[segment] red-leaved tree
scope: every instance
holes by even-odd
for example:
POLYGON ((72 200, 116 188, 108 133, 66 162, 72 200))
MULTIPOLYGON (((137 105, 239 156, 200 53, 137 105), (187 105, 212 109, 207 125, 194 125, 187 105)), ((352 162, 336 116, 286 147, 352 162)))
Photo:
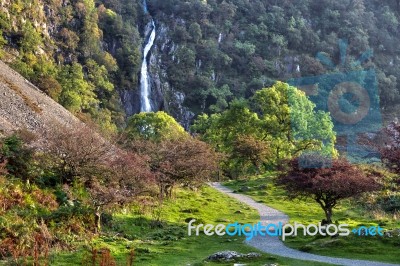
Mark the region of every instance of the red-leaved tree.
POLYGON ((393 122, 386 127, 383 131, 381 135, 384 136, 383 142, 379 148, 381 155, 382 160, 385 165, 391 170, 397 174, 400 174, 400 126, 397 122, 393 122))
MULTIPOLYGON (((277 184, 281 186, 287 191, 288 195, 291 199, 300 198, 310 198, 316 201, 321 207, 325 213, 325 223, 332 223, 332 216, 333 208, 337 205, 340 200, 357 196, 363 193, 375 191, 381 188, 377 179, 379 174, 374 172, 365 173, 358 167, 352 164, 342 157, 338 159, 333 159, 319 168, 303 168, 298 159, 294 159, 289 162, 289 168, 280 175, 277 180, 277 184)), ((314 158, 306 158, 316 162, 324 162, 323 158, 314 158)))

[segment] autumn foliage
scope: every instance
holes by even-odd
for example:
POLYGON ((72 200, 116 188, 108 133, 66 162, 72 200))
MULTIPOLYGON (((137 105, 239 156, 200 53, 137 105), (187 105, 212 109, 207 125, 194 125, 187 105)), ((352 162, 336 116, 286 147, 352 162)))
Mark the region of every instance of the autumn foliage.
POLYGON ((352 164, 343 158, 328 160, 324 160, 324 158, 307 158, 313 160, 324 163, 319 168, 302 168, 302 165, 298 159, 294 159, 289 162, 289 167, 281 174, 277 180, 278 185, 282 186, 287 192, 290 198, 313 198, 321 207, 325 213, 326 218, 325 223, 332 223, 332 214, 333 208, 337 205, 340 200, 357 196, 363 193, 378 190, 380 186, 374 173, 365 173, 358 167, 352 164))
POLYGON ((383 163, 390 169, 396 173, 400 175, 400 124, 396 123, 392 123, 384 129, 383 135, 385 136, 384 140, 384 144, 380 146, 380 151, 382 158, 383 163))
POLYGON ((155 178, 159 191, 160 197, 171 197, 172 189, 179 186, 194 188, 199 186, 205 182, 210 180, 218 172, 219 159, 219 155, 213 151, 209 145, 188 135, 178 139, 167 139, 160 142, 144 141, 146 140, 132 142, 129 144, 130 148, 141 154, 143 156, 147 156, 151 171, 155 178))

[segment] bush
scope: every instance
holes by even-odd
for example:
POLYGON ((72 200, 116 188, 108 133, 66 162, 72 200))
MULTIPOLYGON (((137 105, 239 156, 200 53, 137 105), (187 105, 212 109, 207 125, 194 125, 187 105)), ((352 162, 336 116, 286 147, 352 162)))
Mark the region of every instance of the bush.
POLYGON ((378 203, 382 209, 386 212, 395 213, 393 212, 400 211, 400 195, 392 195, 390 196, 384 196, 378 199, 378 203))

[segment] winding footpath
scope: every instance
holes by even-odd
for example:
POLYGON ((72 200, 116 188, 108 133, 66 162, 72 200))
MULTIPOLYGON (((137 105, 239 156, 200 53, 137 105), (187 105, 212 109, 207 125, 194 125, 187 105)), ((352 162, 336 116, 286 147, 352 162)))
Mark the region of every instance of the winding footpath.
MULTIPOLYGON (((338 258, 316 255, 300 251, 286 247, 278 237, 264 236, 256 236, 251 240, 245 242, 249 245, 267 253, 284 257, 295 259, 320 262, 339 265, 358 266, 387 266, 400 265, 398 264, 392 264, 379 262, 338 258)), ((257 210, 260 215, 260 221, 264 224, 281 222, 286 224, 289 220, 289 217, 283 213, 277 210, 260 203, 258 203, 251 198, 245 195, 233 193, 233 191, 219 183, 210 183, 211 186, 221 192, 240 201, 257 210)))

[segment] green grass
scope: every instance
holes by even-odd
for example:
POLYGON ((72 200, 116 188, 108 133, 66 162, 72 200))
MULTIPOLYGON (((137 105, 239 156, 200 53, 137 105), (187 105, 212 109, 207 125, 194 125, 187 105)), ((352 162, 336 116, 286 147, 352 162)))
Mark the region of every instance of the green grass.
MULTIPOLYGON (((182 190, 178 191, 174 200, 166 202, 160 217, 165 223, 155 227, 150 215, 140 215, 130 210, 125 213, 121 213, 115 216, 111 226, 106 230, 104 236, 97 239, 91 244, 97 247, 105 247, 111 250, 112 254, 116 261, 117 265, 126 265, 127 255, 131 249, 135 249, 135 260, 134 265, 226 265, 233 265, 233 262, 225 263, 218 263, 204 262, 205 258, 218 251, 231 250, 243 253, 256 252, 261 253, 262 257, 248 261, 239 261, 251 265, 262 265, 275 263, 279 265, 327 265, 327 264, 295 260, 266 254, 244 244, 244 238, 240 237, 218 236, 187 236, 187 230, 186 219, 193 218, 205 223, 215 224, 220 223, 226 224, 236 221, 255 223, 259 218, 257 212, 249 207, 230 198, 209 187, 205 187, 198 193, 182 190), (236 213, 239 209, 241 213, 236 213)), ((51 258, 51 265, 65 266, 70 265, 82 265, 82 261, 90 255, 83 247, 73 253, 53 254, 51 258)))
MULTIPOLYGON (((356 236, 352 235, 344 237, 305 237, 300 233, 298 237, 289 237, 285 242, 287 246, 311 253, 329 256, 381 261, 396 263, 400 263, 399 249, 400 247, 400 237, 386 238, 388 237, 356 236)), ((270 173, 263 177, 256 177, 250 180, 245 180, 231 181, 224 184, 237 192, 240 188, 247 187, 251 189, 243 193, 248 195, 257 201, 282 211, 288 215, 291 223, 298 222, 306 225, 320 222, 324 217, 324 213, 317 203, 312 200, 297 200, 291 201, 286 198, 285 191, 280 188, 275 186, 273 181, 276 173, 270 173), (266 188, 259 187, 266 184, 266 188)), ((334 222, 348 224, 351 229, 362 225, 371 226, 379 225, 385 229, 389 229, 400 228, 399 220, 392 219, 385 217, 377 218, 370 214, 355 200, 343 200, 334 211, 333 218, 334 222)))

